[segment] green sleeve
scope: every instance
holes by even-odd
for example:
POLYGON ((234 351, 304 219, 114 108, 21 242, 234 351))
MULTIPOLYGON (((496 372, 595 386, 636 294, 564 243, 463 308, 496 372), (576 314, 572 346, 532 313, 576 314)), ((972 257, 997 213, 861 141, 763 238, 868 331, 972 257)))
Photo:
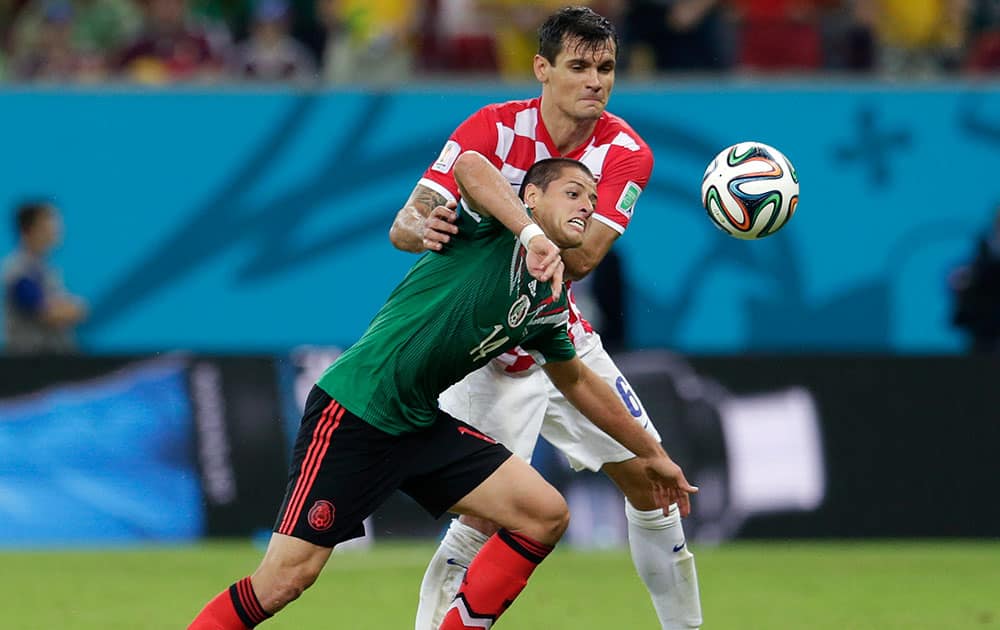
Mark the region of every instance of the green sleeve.
POLYGON ((576 356, 575 348, 569 337, 566 323, 549 328, 524 340, 520 345, 524 350, 538 352, 543 356, 546 362, 557 362, 570 360, 576 356))

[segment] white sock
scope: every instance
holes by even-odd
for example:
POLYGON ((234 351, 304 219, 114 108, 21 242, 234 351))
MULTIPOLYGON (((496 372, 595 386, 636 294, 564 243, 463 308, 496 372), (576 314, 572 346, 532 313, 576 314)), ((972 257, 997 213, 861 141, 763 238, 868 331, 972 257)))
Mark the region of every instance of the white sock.
POLYGON ((414 630, 437 630, 458 591, 467 568, 489 537, 475 529, 462 523, 457 518, 452 520, 451 524, 430 562, 424 575, 420 590, 420 596, 414 630))
POLYGON ((703 623, 694 557, 687 546, 677 506, 672 504, 668 516, 663 515, 662 510, 640 511, 627 502, 625 507, 631 553, 636 570, 648 589, 663 630, 675 630, 697 628, 703 623))

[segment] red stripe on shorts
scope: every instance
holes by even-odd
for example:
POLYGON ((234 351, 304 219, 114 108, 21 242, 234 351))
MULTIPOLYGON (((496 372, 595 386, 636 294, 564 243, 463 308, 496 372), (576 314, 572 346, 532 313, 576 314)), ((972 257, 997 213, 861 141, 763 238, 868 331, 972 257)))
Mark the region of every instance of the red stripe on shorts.
POLYGON ((301 513, 305 501, 311 489, 320 468, 323 458, 328 450, 332 433, 337 427, 345 411, 336 401, 332 401, 323 411, 321 418, 313 432, 313 436, 302 463, 297 481, 288 504, 285 515, 278 530, 280 534, 290 535, 301 513), (336 411, 336 418, 332 417, 336 411))
POLYGON ((480 432, 474 430, 470 428, 463 426, 459 426, 457 429, 460 434, 467 434, 492 444, 496 444, 498 442, 496 440, 480 432))

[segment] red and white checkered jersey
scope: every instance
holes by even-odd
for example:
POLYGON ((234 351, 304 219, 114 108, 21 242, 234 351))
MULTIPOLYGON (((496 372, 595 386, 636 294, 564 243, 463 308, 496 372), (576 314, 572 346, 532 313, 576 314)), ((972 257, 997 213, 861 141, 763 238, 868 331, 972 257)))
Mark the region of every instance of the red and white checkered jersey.
MULTIPOLYGON (((527 170, 537 161, 551 157, 565 157, 579 160, 589 168, 597 180, 598 203, 592 218, 622 234, 629 224, 638 198, 649 179, 653 164, 652 152, 643 140, 623 119, 605 111, 598 121, 591 138, 572 151, 560 155, 543 123, 540 113, 540 98, 487 105, 467 119, 453 132, 436 161, 427 169, 419 183, 439 193, 449 200, 460 201, 460 193, 453 175, 454 164, 462 152, 472 150, 482 154, 495 165, 516 190, 520 189, 527 170)), ((578 310, 570 290, 570 312, 569 333, 578 347, 584 338, 590 337, 594 330, 578 310)), ((522 349, 518 348, 496 359, 504 363, 508 372, 519 372, 531 367, 536 361, 522 349)))

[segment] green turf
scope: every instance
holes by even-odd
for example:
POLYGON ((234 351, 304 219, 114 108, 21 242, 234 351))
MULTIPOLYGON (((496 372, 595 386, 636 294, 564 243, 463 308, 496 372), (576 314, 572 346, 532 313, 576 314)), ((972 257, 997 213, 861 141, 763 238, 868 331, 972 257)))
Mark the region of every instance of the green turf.
MULTIPOLYGON (((1000 542, 948 542, 866 543, 746 543, 696 548, 707 629, 772 630, 894 629, 921 630, 1000 628, 1000 542)), ((248 543, 234 542, 180 548, 73 552, 0 552, 0 629, 173 630, 183 628, 204 602, 235 579, 252 571, 261 551, 248 543)), ((433 548, 429 545, 382 544, 371 551, 336 554, 316 585, 275 619, 261 627, 271 629, 409 630, 420 576, 433 548)), ((537 571, 530 586, 497 626, 510 629, 567 630, 654 629, 658 626, 626 551, 587 553, 559 550, 537 571)))

